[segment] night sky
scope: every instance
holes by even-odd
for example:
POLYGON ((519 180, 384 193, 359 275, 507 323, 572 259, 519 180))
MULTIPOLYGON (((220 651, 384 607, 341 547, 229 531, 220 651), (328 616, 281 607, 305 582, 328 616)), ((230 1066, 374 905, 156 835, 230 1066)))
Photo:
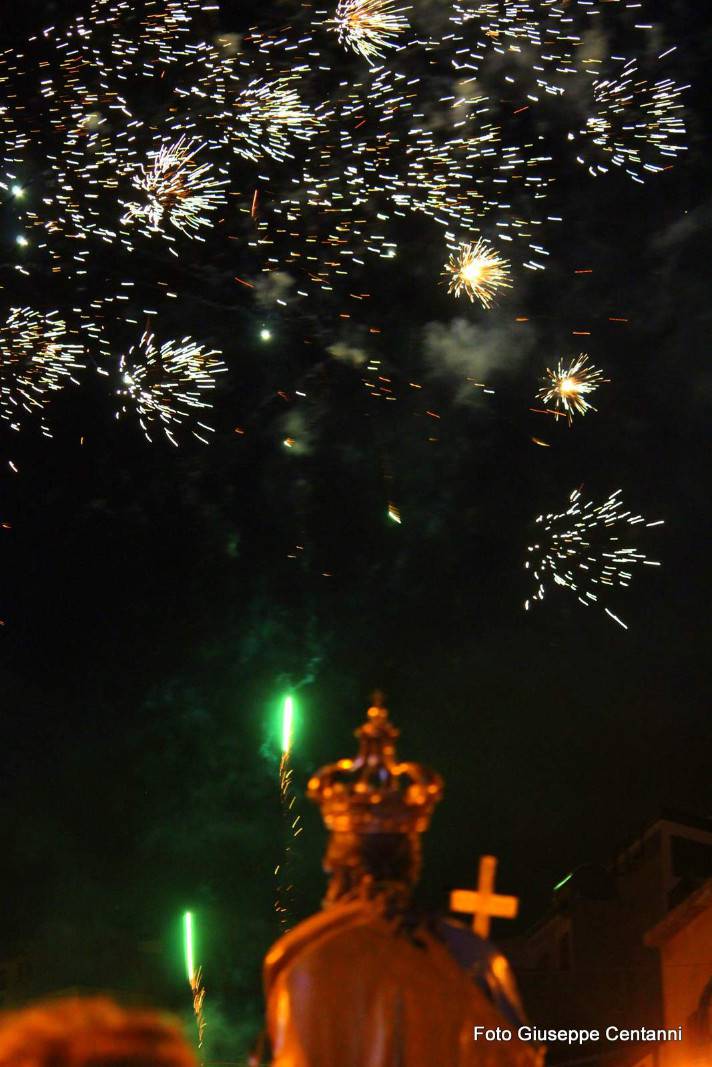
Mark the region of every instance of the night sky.
MULTIPOLYGON (((568 160, 559 161, 551 207, 566 221, 546 235, 551 261, 541 275, 522 277, 488 314, 434 284, 443 258, 436 227, 424 219, 404 223, 400 259, 368 264, 370 300, 358 319, 344 321, 339 298, 283 311, 236 285, 225 253, 175 268, 185 290, 174 316, 224 352, 230 370, 217 387, 214 441, 148 442, 130 420, 116 421, 101 380, 89 374, 52 404, 50 441, 30 421, 20 434, 0 429, 0 685, 2 689, 0 958, 28 954, 37 961, 30 991, 109 987, 188 1010, 180 966, 179 919, 187 906, 200 916, 207 998, 239 1041, 257 1024, 260 957, 277 934, 273 873, 283 838, 277 777, 279 701, 289 686, 297 692, 299 715, 293 762, 298 790, 317 766, 355 751, 353 736, 375 687, 382 688, 401 735, 400 753, 441 770, 447 790, 427 840, 423 901, 441 907, 451 886, 472 884, 481 852, 500 856, 500 887, 521 897, 524 923, 542 913, 554 884, 578 863, 603 860, 665 806, 710 814, 710 523, 709 426, 711 399, 709 263, 712 204, 704 112, 709 103, 710 15, 689 0, 649 5, 678 47, 676 77, 687 83, 688 154, 642 187, 618 173, 594 180, 568 160), (560 588, 526 614, 521 607, 530 590, 523 564, 537 514, 562 510, 572 489, 600 501, 620 486, 628 507, 666 525, 642 532, 639 544, 662 568, 640 568, 629 590, 612 592, 610 607, 627 621, 627 631, 560 588), (531 411, 539 377, 555 357, 583 351, 608 372, 592 413, 572 427, 531 411), (379 359, 397 402, 369 395, 362 367, 327 352, 337 342, 379 359), (494 396, 468 385, 467 376, 486 381, 494 396), (403 524, 388 521, 388 502, 397 504, 403 524), (293 404, 294 389, 308 392, 307 404, 293 404)), ((296 918, 317 908, 324 884, 319 865, 325 833, 303 801, 304 830, 294 862, 296 918)), ((8 207, 0 208, 2 306, 16 306, 14 221, 8 207)), ((6 46, 49 21, 46 3, 27 2, 6 46)), ((137 283, 150 289, 150 262, 137 263, 137 283)))

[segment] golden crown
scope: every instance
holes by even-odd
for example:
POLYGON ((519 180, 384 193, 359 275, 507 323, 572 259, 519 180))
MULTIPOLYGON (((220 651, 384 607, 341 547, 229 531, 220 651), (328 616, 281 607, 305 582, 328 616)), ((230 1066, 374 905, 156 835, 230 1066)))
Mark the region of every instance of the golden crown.
POLYGON ((307 796, 320 806, 326 827, 333 832, 376 833, 401 833, 424 832, 428 827, 433 811, 443 794, 443 779, 437 773, 416 763, 396 762, 395 740, 401 732, 389 722, 387 709, 376 702, 368 711, 367 721, 354 732, 359 739, 359 751, 355 759, 342 759, 321 769, 308 781, 307 796))

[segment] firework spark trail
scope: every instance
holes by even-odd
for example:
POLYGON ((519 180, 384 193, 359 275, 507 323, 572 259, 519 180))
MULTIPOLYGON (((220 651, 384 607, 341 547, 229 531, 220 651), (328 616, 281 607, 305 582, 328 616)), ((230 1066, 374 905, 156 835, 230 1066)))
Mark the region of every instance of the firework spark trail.
POLYGON ((193 1008, 196 1019, 196 1024, 198 1035, 198 1048, 202 1049, 206 1024, 204 1013, 204 1002, 206 993, 202 979, 202 969, 200 966, 193 974, 190 980, 190 986, 193 998, 193 1008))
POLYGON ((537 46, 541 46, 543 29, 541 18, 537 18, 537 9, 527 0, 468 0, 455 0, 453 7, 452 21, 465 25, 469 22, 475 22, 483 36, 493 43, 501 46, 501 42, 524 41, 537 46))
MULTIPOLYGON (((0 417, 8 421, 13 429, 19 429, 23 414, 35 414, 48 404, 53 394, 62 389, 69 383, 78 384, 75 373, 84 367, 78 360, 84 346, 68 342, 66 323, 54 312, 43 314, 31 308, 13 308, 4 324, 0 328, 0 417)), ((49 434, 47 427, 43 425, 43 432, 49 434)))
POLYGON ((585 415, 589 411, 597 410, 586 399, 599 385, 611 381, 603 377, 603 371, 590 364, 588 355, 583 353, 565 363, 561 358, 554 370, 547 368, 546 375, 537 396, 547 404, 553 403, 555 411, 565 414, 570 425, 575 414, 585 415))
POLYGON ((457 47, 453 48, 451 65, 460 78, 473 79, 480 77, 493 56, 508 63, 505 79, 510 86, 521 83, 526 102, 525 107, 539 103, 542 94, 557 97, 564 94, 566 77, 577 71, 576 52, 582 38, 573 29, 570 14, 559 2, 552 6, 547 0, 534 6, 526 0, 494 0, 490 3, 479 0, 455 0, 450 18, 456 29, 457 47))
MULTIPOLYGON (((562 586, 574 593, 581 604, 586 607, 597 604, 607 589, 627 588, 632 580, 634 568, 639 565, 660 566, 659 562, 649 559, 634 547, 619 544, 621 537, 629 528, 641 526, 648 528, 662 525, 663 521, 649 522, 625 509, 620 490, 613 492, 604 503, 596 506, 593 501, 583 503, 581 490, 574 490, 569 497, 569 507, 563 512, 538 516, 536 523, 541 529, 540 539, 528 548, 529 557, 524 565, 531 574, 536 589, 523 606, 529 611, 534 601, 542 601, 551 584, 562 586)), ((626 624, 602 604, 606 613, 626 630, 626 624)))
MULTIPOLYGON (((284 931, 288 930, 290 904, 294 886, 288 882, 290 862, 290 844, 286 843, 284 849, 284 855, 281 863, 277 865, 274 872, 277 879, 277 885, 275 901, 275 910, 278 916, 280 925, 284 931)), ((279 773, 280 799, 284 823, 288 824, 295 798, 291 795, 292 771, 289 765, 289 752, 281 754, 279 773)))
POLYGON ((470 22, 479 36, 478 47, 488 46, 500 51, 521 49, 524 43, 543 52, 537 58, 558 63, 573 62, 588 23, 615 4, 619 4, 621 9, 640 8, 639 0, 572 0, 564 5, 558 0, 455 0, 451 20, 456 24, 466 25, 470 22))
POLYGON ((184 943, 187 978, 190 986, 198 1036, 198 1048, 202 1049, 206 1024, 204 1013, 204 1002, 206 993, 202 979, 202 967, 195 965, 195 950, 193 912, 187 911, 184 915, 184 943))
POLYGON ((490 308, 499 290, 503 288, 511 288, 509 264, 497 254, 484 239, 479 238, 475 244, 461 245, 451 256, 443 272, 449 280, 448 292, 458 297, 463 293, 473 302, 476 298, 486 310, 490 308))
POLYGON ((292 791, 293 771, 290 765, 294 726, 294 698, 289 695, 284 698, 282 717, 281 740, 281 756, 279 768, 280 799, 284 823, 287 828, 287 838, 285 843, 283 860, 275 869, 277 884, 275 907, 281 927, 285 932, 289 927, 289 914, 294 887, 289 881, 292 850, 291 845, 302 831, 300 814, 295 814, 296 796, 292 791))
MULTIPOLYGON (((215 388, 215 375, 227 371, 217 351, 208 349, 187 337, 179 341, 170 340, 159 346, 152 332, 146 330, 138 343, 121 356, 118 365, 118 385, 115 392, 120 402, 117 417, 131 410, 138 418, 147 440, 152 441, 153 426, 157 423, 172 444, 177 445, 174 431, 185 421, 211 406, 204 398, 205 391, 215 388)), ((201 421, 197 424, 203 431, 212 432, 212 428, 201 421)), ((193 429, 192 435, 206 444, 206 438, 193 429)))

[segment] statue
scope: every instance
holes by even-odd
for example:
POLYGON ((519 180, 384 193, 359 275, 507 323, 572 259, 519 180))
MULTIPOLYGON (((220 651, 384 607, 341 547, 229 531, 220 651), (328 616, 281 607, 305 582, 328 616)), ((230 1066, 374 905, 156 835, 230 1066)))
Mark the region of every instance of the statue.
POLYGON ((390 723, 386 709, 377 701, 356 733, 361 746, 357 756, 326 767, 308 782, 308 796, 319 805, 330 836, 323 866, 330 879, 323 910, 281 937, 266 955, 264 967, 268 1038, 275 1067, 537 1067, 539 1050, 516 1039, 517 1026, 524 1021, 508 963, 491 944, 453 921, 421 917, 410 909, 410 896, 421 869, 421 837, 443 792, 442 777, 418 764, 396 762, 395 741, 399 731, 390 723), (474 1040, 474 1026, 508 1029, 512 1038, 501 1042, 474 1040))

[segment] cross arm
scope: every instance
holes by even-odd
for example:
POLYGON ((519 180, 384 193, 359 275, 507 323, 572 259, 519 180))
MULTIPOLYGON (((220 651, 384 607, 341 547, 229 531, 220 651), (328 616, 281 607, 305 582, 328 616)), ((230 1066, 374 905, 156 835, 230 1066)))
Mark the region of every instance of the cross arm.
POLYGON ((518 911, 518 898, 511 896, 483 894, 476 891, 456 890, 451 893, 450 900, 450 906, 452 911, 460 913, 473 914, 481 914, 499 918, 515 918, 518 911))

